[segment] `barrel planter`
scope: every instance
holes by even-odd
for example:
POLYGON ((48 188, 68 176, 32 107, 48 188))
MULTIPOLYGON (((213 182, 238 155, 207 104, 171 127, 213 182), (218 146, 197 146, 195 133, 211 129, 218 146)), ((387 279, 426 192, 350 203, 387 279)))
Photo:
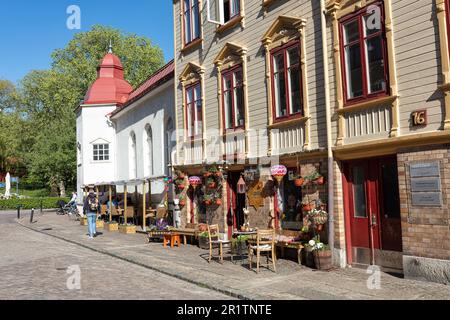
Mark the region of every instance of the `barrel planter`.
POLYGON ((317 250, 313 252, 314 256, 314 261, 316 268, 316 269, 321 270, 325 270, 323 271, 330 270, 332 267, 332 259, 331 250, 327 250, 319 251, 321 250, 317 250))
POLYGON ((210 246, 209 248, 209 238, 207 237, 199 237, 198 239, 199 247, 202 249, 209 250, 210 246))

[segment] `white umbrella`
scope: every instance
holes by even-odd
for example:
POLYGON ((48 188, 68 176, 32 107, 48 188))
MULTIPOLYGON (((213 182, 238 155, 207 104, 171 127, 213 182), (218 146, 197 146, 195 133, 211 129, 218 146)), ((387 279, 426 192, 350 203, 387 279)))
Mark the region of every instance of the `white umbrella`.
POLYGON ((11 179, 9 171, 6 176, 6 185, 5 194, 5 198, 10 198, 11 183, 11 179))

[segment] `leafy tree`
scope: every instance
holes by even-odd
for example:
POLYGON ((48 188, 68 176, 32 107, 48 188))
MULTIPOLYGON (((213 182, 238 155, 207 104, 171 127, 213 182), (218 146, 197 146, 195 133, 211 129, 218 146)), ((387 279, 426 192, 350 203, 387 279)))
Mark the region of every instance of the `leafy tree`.
POLYGON ((53 64, 50 70, 32 71, 21 81, 19 88, 19 106, 18 111, 27 124, 23 126, 22 150, 28 170, 32 179, 38 182, 44 180, 54 191, 58 185, 62 192, 67 184, 73 184, 76 178, 76 119, 74 111, 82 100, 89 87, 96 79, 98 66, 107 51, 110 41, 113 45, 113 51, 121 60, 125 70, 125 78, 135 88, 164 64, 162 49, 153 45, 149 39, 132 34, 124 34, 119 30, 108 27, 96 25, 90 31, 76 34, 65 48, 54 51, 52 55, 53 64))

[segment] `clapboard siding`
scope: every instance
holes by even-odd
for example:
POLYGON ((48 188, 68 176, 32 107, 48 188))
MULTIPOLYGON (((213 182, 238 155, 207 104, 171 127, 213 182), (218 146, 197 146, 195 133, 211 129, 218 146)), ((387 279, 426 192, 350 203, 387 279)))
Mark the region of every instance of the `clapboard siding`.
MULTIPOLYGON (((182 44, 181 37, 180 1, 174 0, 176 21, 175 34, 177 46, 176 59, 177 74, 180 74, 188 62, 193 62, 205 67, 205 92, 206 124, 207 128, 219 128, 219 103, 217 95, 218 85, 215 67, 213 63, 214 59, 227 42, 232 42, 244 47, 248 50, 247 72, 248 76, 248 109, 250 129, 256 130, 267 129, 268 121, 268 108, 267 91, 265 75, 266 71, 265 55, 261 40, 263 36, 275 20, 281 15, 295 16, 307 20, 306 31, 306 47, 308 98, 310 108, 311 124, 310 142, 313 149, 326 147, 326 139, 322 138, 326 135, 324 104, 322 61, 320 19, 320 5, 318 1, 302 0, 283 0, 271 6, 265 16, 261 0, 244 0, 245 20, 245 27, 243 28, 239 25, 221 35, 216 34, 214 25, 207 22, 206 9, 203 10, 202 19, 203 23, 203 43, 201 47, 187 54, 181 54, 179 50, 182 44)), ((177 98, 178 128, 183 128, 183 122, 181 86, 177 86, 177 98)), ((256 155, 256 150, 249 150, 251 155, 256 155)), ((264 156, 267 152, 267 148, 260 151, 264 156)), ((268 140, 261 142, 267 147, 268 140)), ((249 146, 256 146, 250 142, 249 146)), ((206 1, 202 1, 205 6, 206 1)))

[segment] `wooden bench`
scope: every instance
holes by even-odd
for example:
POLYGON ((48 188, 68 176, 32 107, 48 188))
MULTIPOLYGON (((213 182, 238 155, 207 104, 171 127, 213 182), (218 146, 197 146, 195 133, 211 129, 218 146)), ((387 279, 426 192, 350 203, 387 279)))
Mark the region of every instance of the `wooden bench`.
MULTIPOLYGON (((280 248, 281 248, 281 256, 284 256, 284 253, 286 248, 291 249, 295 249, 297 252, 298 263, 301 264, 301 254, 304 247, 301 242, 292 241, 294 242, 277 240, 276 242, 276 246, 280 248)), ((302 233, 301 231, 283 230, 277 230, 276 233, 277 236, 282 236, 291 237, 294 239, 296 239, 300 237, 302 233)))

